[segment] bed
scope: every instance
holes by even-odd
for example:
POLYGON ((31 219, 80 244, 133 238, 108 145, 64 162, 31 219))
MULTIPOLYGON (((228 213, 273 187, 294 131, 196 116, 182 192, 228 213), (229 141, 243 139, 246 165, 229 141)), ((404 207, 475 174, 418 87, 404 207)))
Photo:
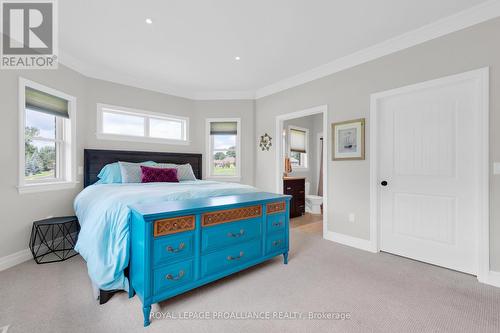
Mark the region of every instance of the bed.
MULTIPOLYGON (((200 180, 202 176, 202 154, 105 150, 85 149, 84 154, 84 189, 75 200, 75 211, 81 225, 81 229, 76 249, 86 261, 89 275, 101 304, 106 303, 114 293, 123 290, 129 292, 130 297, 137 291, 146 308, 151 300, 145 299, 146 292, 133 289, 129 283, 129 267, 132 257, 141 253, 147 261, 155 256, 152 250, 156 243, 165 242, 188 236, 194 239, 196 234, 215 232, 217 228, 208 229, 201 224, 202 214, 233 210, 237 213, 259 206, 259 216, 247 216, 246 220, 253 221, 251 225, 258 225, 259 238, 254 239, 255 244, 262 244, 262 255, 255 257, 253 261, 230 272, 194 281, 183 288, 187 290, 211 281, 267 259, 278 253, 265 253, 265 225, 267 220, 283 216, 280 226, 285 226, 288 233, 288 219, 285 218, 289 197, 263 193, 248 185, 200 180), (174 183, 126 184, 96 184, 99 172, 105 165, 119 161, 132 162, 154 161, 160 163, 190 164, 198 180, 174 183), (188 230, 179 230, 163 235, 158 235, 152 231, 160 220, 176 219, 181 211, 187 216, 197 216, 197 220, 192 220, 192 228, 188 230), (147 227, 146 239, 135 240, 140 244, 151 242, 146 248, 138 248, 131 236, 133 222, 139 235, 147 227), (279 209, 272 212, 269 205, 278 205, 279 209), (281 214, 265 217, 273 212, 281 214), (189 215, 185 207, 190 209, 189 215), (213 198, 223 198, 214 201, 213 198)), ((235 221, 245 222, 240 218, 226 220, 223 228, 240 226, 235 221)), ((235 240, 243 242, 249 235, 235 235, 235 240)), ((288 252, 288 234, 286 236, 286 248, 280 248, 280 253, 284 254, 288 252)), ((150 289, 154 289, 154 281, 141 282, 141 286, 151 283, 150 289)), ((165 294, 162 299, 170 297, 176 294, 174 289, 174 293, 165 294)), ((202 249, 195 249, 193 244, 193 253, 202 253, 202 249)), ((144 311, 145 325, 149 323, 149 319, 144 311)), ((192 261, 194 266, 194 258, 187 258, 192 261)), ((196 265, 201 265, 201 258, 196 265)))

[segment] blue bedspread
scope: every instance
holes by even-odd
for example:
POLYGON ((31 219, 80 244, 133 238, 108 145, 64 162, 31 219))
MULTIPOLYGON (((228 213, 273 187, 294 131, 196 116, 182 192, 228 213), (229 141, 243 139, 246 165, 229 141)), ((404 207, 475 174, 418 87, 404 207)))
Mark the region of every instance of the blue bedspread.
POLYGON ((135 204, 208 197, 248 193, 257 191, 254 187, 239 184, 197 180, 174 183, 120 184, 102 184, 92 185, 84 189, 76 198, 74 202, 74 208, 81 226, 78 240, 75 248, 87 262, 89 276, 96 286, 103 290, 110 290, 119 289, 128 290, 128 281, 124 275, 124 269, 128 266, 129 258, 129 222, 130 210, 127 205, 135 204))

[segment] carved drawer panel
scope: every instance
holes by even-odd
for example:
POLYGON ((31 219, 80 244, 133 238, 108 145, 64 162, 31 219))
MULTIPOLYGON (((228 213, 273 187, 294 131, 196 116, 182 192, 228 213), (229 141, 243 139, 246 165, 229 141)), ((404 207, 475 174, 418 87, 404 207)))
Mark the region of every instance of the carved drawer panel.
POLYGON ((267 214, 271 214, 275 213, 284 212, 286 211, 286 204, 283 200, 283 202, 279 202, 269 203, 267 205, 267 214))
POLYGON ((172 218, 157 220, 154 223, 154 236, 156 237, 187 231, 194 230, 195 226, 195 215, 189 216, 184 216, 172 218))
POLYGON ((202 214, 202 227, 211 226, 219 224, 224 223, 232 222, 241 220, 259 217, 262 215, 262 209, 260 205, 255 205, 257 206, 252 206, 218 211, 202 214))

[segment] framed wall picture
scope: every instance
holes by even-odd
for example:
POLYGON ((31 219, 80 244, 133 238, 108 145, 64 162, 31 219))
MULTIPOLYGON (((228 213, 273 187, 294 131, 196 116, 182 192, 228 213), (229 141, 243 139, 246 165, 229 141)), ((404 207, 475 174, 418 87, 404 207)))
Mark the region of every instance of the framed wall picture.
POLYGON ((359 119, 342 122, 332 124, 333 150, 332 158, 334 161, 347 160, 365 160, 365 119, 363 118, 359 119))

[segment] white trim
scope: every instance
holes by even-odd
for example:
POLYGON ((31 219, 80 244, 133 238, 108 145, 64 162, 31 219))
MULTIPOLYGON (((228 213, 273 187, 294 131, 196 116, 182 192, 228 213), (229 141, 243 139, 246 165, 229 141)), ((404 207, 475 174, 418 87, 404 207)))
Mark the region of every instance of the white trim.
POLYGON ((64 50, 59 49, 59 63, 78 72, 87 77, 97 79, 147 90, 187 99, 194 100, 255 100, 255 91, 251 90, 235 91, 204 91, 194 92, 187 89, 182 89, 166 84, 161 79, 141 78, 125 73, 107 68, 99 68, 93 65, 84 62, 64 50))
MULTIPOLYGON (((275 171, 276 185, 276 193, 283 193, 283 157, 282 150, 284 150, 282 136, 283 138, 283 124, 285 120, 293 119, 318 114, 323 114, 323 133, 328 133, 328 105, 321 105, 315 107, 276 116, 275 127, 275 136, 276 140, 275 159, 277 162, 275 171)), ((328 232, 328 158, 329 144, 328 135, 324 135, 323 150, 323 238, 328 232)))
POLYGON ((32 259, 32 255, 29 249, 25 249, 14 253, 0 258, 0 271, 2 271, 17 265, 21 263, 29 260, 32 259))
POLYGON ((372 245, 370 241, 365 239, 355 237, 331 231, 327 231, 327 232, 324 236, 325 239, 341 244, 345 245, 369 252, 375 253, 378 251, 373 251, 372 245))
POLYGON ((481 206, 478 213, 479 226, 477 228, 477 248, 478 259, 477 276, 480 281, 486 280, 490 270, 489 241, 489 175, 490 177, 489 162, 489 67, 479 69, 441 78, 374 94, 371 95, 370 118, 370 228, 370 238, 372 250, 376 251, 380 251, 379 240, 379 190, 378 167, 378 101, 383 98, 428 88, 439 86, 450 83, 468 80, 475 80, 481 95, 479 102, 478 108, 481 136, 480 167, 478 199, 481 206))
POLYGON ((207 91, 196 92, 167 85, 159 79, 144 78, 140 79, 133 75, 87 64, 61 49, 59 51, 59 62, 64 65, 88 77, 130 86, 193 100, 234 100, 247 99, 254 100, 286 90, 341 71, 385 56, 460 30, 464 29, 500 16, 500 0, 491 0, 454 14, 419 28, 405 33, 370 47, 361 50, 305 72, 290 77, 260 88, 255 91, 250 90, 238 91, 207 91))
POLYGON ((478 276, 478 280, 479 282, 500 288, 500 272, 494 271, 488 271, 487 273, 482 275, 483 276, 478 276))
POLYGON ((76 182, 76 141, 77 101, 76 97, 70 95, 60 91, 19 76, 18 91, 18 187, 19 193, 36 192, 40 189, 46 190, 45 188, 51 187, 55 190, 61 188, 57 185, 64 183, 72 183, 76 182), (61 119, 61 126, 58 128, 63 130, 56 139, 62 141, 60 146, 66 146, 60 152, 56 166, 60 172, 60 178, 51 181, 43 180, 36 182, 26 182, 24 173, 25 169, 25 90, 27 86, 32 88, 63 99, 68 101, 68 109, 69 119, 61 119), (26 192, 26 188, 31 189, 26 192))
POLYGON ((291 152, 290 146, 291 138, 291 129, 296 129, 296 130, 305 132, 305 148, 306 152, 305 167, 303 166, 297 166, 293 167, 293 170, 299 172, 307 172, 309 169, 310 161, 309 156, 311 155, 310 152, 309 140, 310 130, 307 128, 301 127, 294 125, 288 125, 288 142, 287 153, 290 158, 291 152))
POLYGON ((205 134, 206 148, 205 160, 206 170, 206 174, 205 178, 213 180, 220 180, 232 182, 241 182, 241 139, 242 135, 241 130, 241 118, 206 118, 206 130, 205 134), (236 149, 236 176, 215 176, 211 175, 211 168, 212 160, 211 147, 212 141, 210 135, 210 122, 237 122, 236 149))
POLYGON ((494 18, 500 16, 500 1, 496 0, 491 0, 476 6, 444 18, 415 30, 405 33, 380 43, 335 60, 329 63, 258 89, 255 94, 256 99, 262 98, 315 80, 359 65, 414 46, 486 21, 494 18))
POLYGON ((96 138, 103 140, 108 140, 134 142, 153 143, 175 145, 189 145, 190 128, 189 119, 188 117, 174 115, 137 109, 126 107, 101 103, 97 103, 96 130, 96 138), (123 135, 119 134, 105 133, 103 131, 103 120, 102 118, 103 112, 106 112, 118 114, 127 114, 144 118, 144 136, 123 135), (184 122, 184 135, 185 139, 175 140, 177 139, 168 139, 153 137, 149 136, 149 121, 151 118, 184 122), (106 108, 110 111, 105 111, 106 108))
POLYGON ((60 182, 47 182, 41 183, 27 184, 22 186, 18 186, 18 192, 21 194, 33 193, 60 190, 75 188, 80 182, 76 181, 62 181, 60 182))
POLYGON ((215 91, 213 92, 197 92, 192 95, 192 99, 200 101, 207 100, 207 101, 214 100, 255 100, 255 91, 215 91))

